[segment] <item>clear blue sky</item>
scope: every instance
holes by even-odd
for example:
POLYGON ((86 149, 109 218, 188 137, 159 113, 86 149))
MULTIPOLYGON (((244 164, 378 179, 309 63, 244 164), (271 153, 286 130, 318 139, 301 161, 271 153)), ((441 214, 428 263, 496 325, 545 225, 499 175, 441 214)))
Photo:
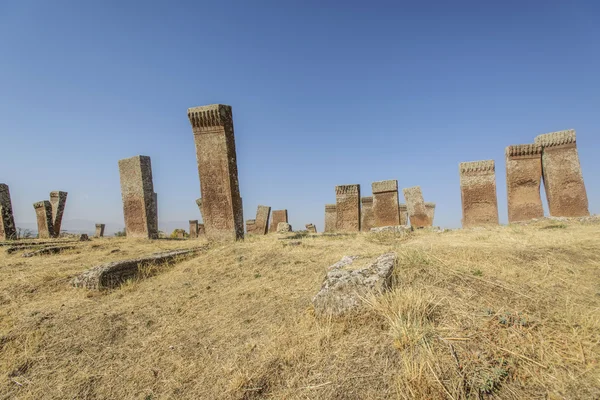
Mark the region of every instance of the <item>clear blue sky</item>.
POLYGON ((123 224, 117 160, 139 154, 151 156, 161 221, 184 221, 200 217, 195 201, 200 195, 192 131, 186 116, 187 107, 223 102, 233 106, 240 185, 246 219, 253 218, 258 203, 286 209, 296 230, 311 222, 323 229, 324 204, 335 202, 334 185, 360 183, 363 195, 371 195, 371 181, 397 178, 401 187, 421 185, 426 201, 437 201, 436 225, 459 227, 461 216, 458 162, 485 159, 496 159, 499 208, 502 223, 507 220, 504 153, 506 145, 532 142, 537 134, 572 128, 577 130, 580 156, 592 212, 600 212, 600 156, 600 2, 591 1, 421 1, 160 1, 0 0, 0 181, 10 186, 17 225, 35 220, 32 202, 47 198, 51 190, 69 191, 65 218, 123 224))

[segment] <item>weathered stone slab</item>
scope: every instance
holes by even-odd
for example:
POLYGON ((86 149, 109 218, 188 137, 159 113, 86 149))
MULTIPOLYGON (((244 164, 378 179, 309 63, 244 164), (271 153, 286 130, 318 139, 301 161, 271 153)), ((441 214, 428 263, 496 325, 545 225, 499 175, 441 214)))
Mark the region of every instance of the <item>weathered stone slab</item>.
POLYGON ((198 237, 206 236, 205 235, 205 231, 204 224, 200 224, 199 222, 198 227, 198 237))
POLYGON ((404 225, 395 225, 397 226, 376 227, 371 229, 370 232, 377 233, 386 232, 401 233, 405 233, 409 232, 413 230, 412 227, 404 225))
POLYGON ((158 220, 159 222, 158 215, 158 197, 156 192, 154 192, 153 195, 153 210, 154 218, 150 221, 153 225, 151 230, 152 232, 156 232, 156 237, 158 237, 158 230, 159 232, 158 225, 158 220))
POLYGON ((277 232, 278 228, 278 224, 282 222, 288 222, 288 214, 287 210, 275 210, 273 211, 272 212, 271 219, 271 223, 269 233, 273 233, 277 232))
POLYGON ((27 258, 43 255, 55 254, 68 250, 74 249, 76 247, 72 246, 62 246, 64 247, 57 246, 53 246, 51 247, 47 247, 31 252, 25 253, 21 256, 27 258))
POLYGON ((177 228, 179 229, 174 229, 174 230, 171 235, 172 238, 175 238, 182 239, 186 237, 186 231, 183 229, 181 229, 177 228))
POLYGON ((249 234, 255 234, 256 228, 256 223, 255 219, 249 219, 251 220, 246 220, 246 233, 249 234))
POLYGON ((496 191, 495 164, 493 160, 482 160, 484 161, 464 162, 459 165, 462 206, 463 212, 462 227, 471 227, 489 225, 496 225, 499 223, 496 191))
POLYGON ((325 216, 324 231, 328 233, 330 233, 335 232, 336 228, 336 221, 337 217, 336 206, 335 204, 326 204, 325 207, 325 216))
POLYGON ((71 282, 71 286, 98 290, 108 288, 113 288, 119 285, 123 282, 138 275, 140 266, 152 264, 162 264, 170 262, 180 257, 192 255, 198 252, 200 249, 186 249, 154 254, 149 256, 138 258, 113 262, 96 266, 74 278, 71 282))
POLYGON ((505 149, 506 164, 506 175, 508 206, 508 219, 509 223, 524 221, 536 218, 542 218, 544 214, 540 191, 542 176, 542 147, 538 144, 526 144, 509 146, 505 149))
POLYGON ((358 257, 345 256, 337 263, 330 266, 320 290, 313 299, 313 303, 316 315, 322 317, 332 316, 337 317, 355 312, 361 307, 363 298, 373 293, 382 293, 390 289, 392 285, 392 276, 396 259, 396 253, 387 253, 379 257, 373 262, 365 264, 357 261, 358 257))
POLYGON ((373 202, 373 207, 374 223, 373 227, 392 226, 400 224, 398 192, 398 185, 397 180, 386 180, 386 181, 372 182, 373 202))
POLYGON ((242 201, 239 190, 238 174, 232 110, 231 106, 219 104, 214 104, 188 109, 188 117, 193 129, 202 197, 202 213, 207 239, 212 240, 231 240, 244 239, 244 227, 242 201))
POLYGON ((254 231, 253 233, 261 235, 266 235, 268 231, 269 225, 269 220, 271 211, 271 207, 262 205, 258 205, 256 214, 254 231))
POLYGON ((367 232, 373 227, 375 223, 374 218, 373 205, 374 201, 372 196, 365 197, 361 197, 361 232, 367 232))
POLYGON ((589 207, 587 195, 580 164, 576 142, 576 130, 568 130, 539 135, 535 139, 535 143, 542 146, 542 163, 543 177, 550 215, 560 217, 576 217, 589 216, 589 207))
POLYGON ((408 212, 407 205, 405 204, 399 204, 399 211, 400 225, 408 225, 409 221, 408 216, 408 212))
POLYGON ((87 234, 83 233, 84 234, 80 234, 79 239, 79 241, 91 241, 91 240, 87 234))
POLYGON ((10 193, 8 185, 4 184, 0 184, 0 241, 9 240, 13 240, 17 239, 17 233, 13 213, 11 200, 10 193))
POLYGON ((431 221, 427 213, 421 189, 418 185, 414 187, 402 189, 406 201, 409 221, 412 227, 419 228, 431 226, 431 221))
POLYGON ((58 238, 60 235, 61 226, 68 193, 61 191, 51 191, 50 194, 50 201, 52 208, 52 216, 53 228, 52 237, 58 238))
POLYGON ((360 232, 360 185, 356 184, 352 185, 344 185, 336 186, 336 230, 340 232, 360 232))
POLYGON ((190 239, 194 239, 198 238, 198 220, 189 220, 189 237, 190 239))
POLYGON ((105 224, 96 224, 95 227, 96 228, 94 237, 99 238, 104 236, 105 226, 105 224))
POLYGON ((425 202, 425 206, 428 217, 430 221, 430 225, 428 226, 433 226, 433 222, 434 220, 436 203, 432 202, 425 202))
POLYGON ((277 233, 281 234, 284 233, 292 232, 292 227, 289 223, 285 222, 279 222, 277 228, 277 233))
POLYGON ((118 161, 119 166, 121 189, 124 211, 125 229, 127 238, 149 238, 153 239, 158 237, 156 217, 156 205, 153 187, 151 161, 150 157, 142 155, 120 160, 118 161))
POLYGON ((54 232, 52 222, 52 207, 50 201, 41 201, 33 204, 36 214, 37 223, 38 229, 38 238, 42 239, 43 238, 47 239, 53 237, 54 232))
POLYGON ((311 223, 305 225, 306 229, 309 233, 317 233, 317 230, 315 225, 311 223))

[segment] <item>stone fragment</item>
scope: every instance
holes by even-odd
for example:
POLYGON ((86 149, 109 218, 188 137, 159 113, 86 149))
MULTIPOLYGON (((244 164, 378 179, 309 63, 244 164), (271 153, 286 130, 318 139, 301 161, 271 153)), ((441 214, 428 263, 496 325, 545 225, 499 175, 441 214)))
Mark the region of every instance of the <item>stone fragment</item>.
POLYGON ((285 233, 292 232, 292 228, 290 224, 286 222, 279 222, 277 228, 277 233, 280 234, 285 233))
POLYGON ((61 191, 51 191, 50 194, 50 201, 52 208, 52 215, 53 229, 52 236, 56 238, 60 237, 61 224, 68 193, 61 191))
POLYGON ((369 231, 375 233, 386 232, 401 233, 405 233, 409 232, 413 230, 412 227, 405 225, 398 225, 394 226, 376 227, 369 231))
POLYGON ((268 233, 270 213, 271 213, 271 207, 262 205, 258 205, 256 214, 254 231, 253 233, 261 235, 265 235, 268 233))
POLYGON ((84 233, 85 234, 80 234, 79 239, 79 241, 89 241, 91 240, 88 235, 84 233))
POLYGON ((186 233, 184 229, 175 229, 172 234, 171 237, 182 239, 186 237, 186 233))
POLYGON ((219 104, 207 105, 188 109, 188 117, 193 130, 202 197, 202 213, 207 239, 212 240, 232 240, 243 239, 244 233, 243 208, 239 188, 234 129, 231 106, 219 104))
POLYGON ((409 222, 408 215, 407 205, 405 204, 399 204, 399 211, 400 225, 408 225, 409 222))
POLYGON ((542 218, 544 214, 540 191, 542 176, 542 147, 538 144, 526 144, 509 146, 505 149, 506 164, 506 175, 508 206, 508 219, 509 223, 524 221, 537 218, 542 218))
POLYGON ((406 201, 408 216, 411 226, 415 228, 419 228, 431 226, 431 221, 427 213, 421 189, 418 185, 414 187, 402 189, 406 201))
POLYGON ((360 232, 360 221, 361 217, 360 212, 360 185, 356 184, 351 185, 344 185, 336 186, 336 231, 343 232, 360 232))
POLYGON ((204 224, 198 224, 198 237, 206 236, 205 235, 205 231, 204 224))
POLYGON ((463 212, 462 225, 464 228, 488 225, 495 225, 499 224, 496 189, 495 168, 494 160, 482 160, 484 161, 464 162, 459 164, 462 208, 463 212))
POLYGON ((4 184, 0 184, 0 241, 17 239, 17 233, 15 225, 10 194, 8 185, 4 184))
POLYGON ((274 233, 278 231, 278 224, 282 222, 288 222, 288 214, 287 210, 283 209, 285 210, 275 210, 272 212, 271 219, 271 223, 269 232, 274 233))
POLYGON ((189 220, 189 238, 192 239, 198 238, 198 220, 189 220))
POLYGON ((373 207, 374 223, 373 227, 392 226, 398 225, 400 222, 398 192, 398 185, 397 180, 386 180, 385 181, 372 182, 373 202, 373 207))
POLYGON ((317 233, 317 230, 315 225, 311 223, 305 225, 306 229, 309 233, 317 233))
POLYGON ((336 221, 337 217, 336 208, 336 204, 326 204, 325 207, 325 216, 324 231, 328 233, 335 232, 336 228, 336 221))
POLYGON ((542 165, 544 185, 549 208, 550 216, 565 217, 581 217, 590 215, 587 195, 580 164, 576 142, 576 130, 567 130, 540 135, 535 138, 535 143, 542 146, 542 165))
POLYGON ((256 230, 256 223, 255 219, 251 219, 246 221, 246 233, 249 234, 254 234, 256 230))
POLYGON ((361 197, 361 232, 366 232, 370 230, 374 225, 373 198, 371 195, 366 197, 361 197))
POLYGON ((113 288, 119 285, 125 281, 138 275, 140 267, 146 265, 154 265, 167 263, 175 260, 180 257, 188 256, 196 254, 199 249, 186 249, 154 254, 149 256, 134 259, 124 260, 99 265, 90 269, 75 277, 71 282, 71 286, 98 290, 108 288, 113 288))
POLYGON ((322 317, 332 316, 337 317, 356 312, 361 306, 365 297, 371 294, 383 293, 392 287, 392 276, 396 259, 396 253, 386 253, 377 258, 374 262, 362 263, 357 261, 358 257, 345 256, 337 263, 329 267, 327 273, 320 290, 313 299, 313 303, 316 315, 322 317))
POLYGON ((433 226, 433 222, 434 220, 436 203, 432 202, 425 202, 425 206, 429 220, 430 220, 430 225, 428 226, 433 226))
POLYGON ((94 237, 99 238, 104 236, 105 226, 105 224, 96 224, 95 227, 96 228, 94 237))
POLYGON ((154 217, 151 222, 153 223, 152 230, 152 232, 156 232, 158 238, 158 233, 159 229, 158 228, 158 220, 159 222, 158 215, 158 197, 156 192, 154 192, 153 195, 153 209, 154 217))
POLYGON ((41 249, 31 252, 23 253, 22 257, 28 258, 36 256, 54 254, 60 253, 64 251, 73 249, 76 247, 72 246, 53 246, 49 247, 45 247, 41 249))
POLYGON ((127 238, 149 238, 154 239, 158 237, 156 214, 156 205, 153 187, 151 161, 150 157, 141 155, 125 159, 119 160, 119 166, 121 189, 124 211, 125 229, 127 238))
POLYGON ((54 233, 52 222, 52 207, 50 201, 41 201, 33 204, 36 214, 37 223, 38 229, 38 238, 49 238, 53 237, 54 233))

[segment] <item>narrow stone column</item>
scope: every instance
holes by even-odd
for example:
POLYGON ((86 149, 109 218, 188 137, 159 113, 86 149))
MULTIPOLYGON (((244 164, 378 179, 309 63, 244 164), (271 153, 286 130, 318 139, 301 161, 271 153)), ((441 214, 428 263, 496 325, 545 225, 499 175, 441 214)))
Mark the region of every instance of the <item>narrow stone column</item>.
POLYGON ((189 220, 189 238, 192 239, 198 238, 198 220, 189 220))
POLYGON ((127 238, 149 238, 154 239, 158 237, 156 217, 156 210, 152 176, 151 160, 149 156, 139 156, 118 160, 119 167, 126 233, 127 238))
POLYGON ((436 203, 430 202, 425 202, 425 206, 429 220, 430 220, 430 225, 428 226, 433 226, 433 222, 434 220, 436 203))
POLYGON ((402 203, 400 204, 399 205, 399 211, 400 225, 406 226, 409 223, 407 205, 402 203))
POLYGON ((374 212, 373 209, 374 200, 372 196, 368 196, 366 197, 361 197, 361 232, 367 232, 375 226, 374 212))
POLYGON ((567 130, 540 135, 535 138, 535 143, 542 146, 542 161, 543 177, 550 215, 558 217, 580 217, 589 215, 588 200, 580 164, 576 143, 576 130, 567 130))
POLYGON ((15 225, 9 188, 7 184, 0 184, 0 241, 17 239, 17 233, 15 225))
POLYGON ((536 218, 542 218, 544 214, 540 191, 542 176, 542 149, 541 145, 531 144, 518 145, 508 146, 505 151, 506 163, 506 175, 508 206, 508 219, 509 223, 520 221, 524 221, 536 218))
POLYGON ((287 210, 283 209, 285 210, 276 210, 272 211, 271 220, 271 224, 269 229, 269 233, 276 233, 278 224, 282 222, 288 223, 288 214, 287 210))
POLYGON ((499 224, 496 189, 495 168, 494 160, 482 160, 484 161, 464 162, 459 165, 462 208, 463 212, 462 224, 464 228, 471 227, 489 225, 495 225, 499 224))
POLYGON ((37 223, 38 229, 38 238, 42 238, 45 239, 53 237, 54 233, 52 218, 52 207, 50 201, 41 201, 33 204, 36 214, 37 223))
POLYGON ((353 184, 351 185, 344 185, 336 186, 336 230, 342 232, 359 232, 361 215, 360 210, 360 184, 353 184))
POLYGON ((262 205, 258 205, 256 214, 254 232, 256 234, 262 235, 266 235, 268 231, 269 227, 269 220, 271 211, 271 207, 262 205))
POLYGON ((231 106, 219 104, 205 106, 188 109, 188 117, 193 129, 201 188, 203 221, 205 226, 207 237, 211 240, 230 240, 243 239, 244 233, 243 208, 239 188, 232 110, 231 106))
POLYGON ((331 233, 331 232, 335 232, 336 228, 336 220, 337 216, 336 209, 336 204, 326 204, 325 207, 325 215, 324 232, 331 233))
POLYGON ((95 227, 96 228, 94 237, 99 238, 104 236, 105 224, 96 224, 95 227))
POLYGON ((52 208, 53 231, 52 236, 56 238, 59 237, 61 228, 62 220, 63 215, 68 193, 61 191, 51 191, 50 194, 50 201, 52 208))
POLYGON ((386 181, 372 182, 373 202, 374 227, 395 226, 399 225, 400 221, 399 213, 398 184, 397 180, 386 180, 386 181))
POLYGON ((421 228, 431 226, 431 221, 428 215, 421 189, 418 185, 414 187, 402 189, 406 201, 409 221, 412 227, 417 228, 421 228))

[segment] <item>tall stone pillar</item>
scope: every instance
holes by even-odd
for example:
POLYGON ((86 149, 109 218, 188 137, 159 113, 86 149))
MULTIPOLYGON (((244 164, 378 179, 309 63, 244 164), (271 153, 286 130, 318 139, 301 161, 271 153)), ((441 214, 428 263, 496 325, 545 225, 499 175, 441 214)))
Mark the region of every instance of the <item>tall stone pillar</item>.
POLYGON ((459 164, 462 207, 463 213, 462 224, 464 228, 477 226, 492 225, 496 225, 499 223, 497 201, 495 171, 495 165, 494 160, 482 160, 484 161, 464 162, 459 164))
POLYGON ((535 144, 518 145, 508 146, 505 151, 506 163, 506 175, 508 206, 508 219, 509 223, 528 220, 536 218, 542 218, 544 214, 540 191, 542 176, 542 149, 541 145, 535 144))
POLYGON ((198 220, 189 220, 189 238, 192 239, 198 238, 198 220))
POLYGON ((352 185, 344 185, 336 186, 336 230, 342 232, 360 232, 360 184, 354 184, 352 185))
POLYGON ((203 219, 207 238, 211 240, 232 240, 243 239, 244 234, 243 209, 239 188, 234 131, 231 106, 217 104, 188 109, 188 117, 193 129, 198 167, 201 186, 203 219))
POLYGON ((50 201, 52 209, 53 231, 52 236, 57 238, 60 234, 61 227, 64 210, 68 193, 61 191, 51 191, 50 194, 50 201))
POLYGON ((156 215, 155 199, 153 187, 151 161, 150 157, 142 155, 120 160, 118 161, 119 166, 122 198, 123 202, 126 234, 127 238, 149 238, 154 239, 158 237, 156 215))
POLYGON ((335 232, 336 228, 336 218, 337 220, 336 204, 326 204, 325 207, 325 213, 324 232, 329 233, 335 232))
POLYGON ((399 212, 398 187, 397 180, 386 180, 385 181, 372 182, 373 202, 374 227, 395 226, 399 225, 400 221, 399 212))
POLYGON ((361 232, 368 232, 371 228, 375 227, 375 221, 373 208, 374 200, 372 196, 365 197, 361 197, 361 232))
POLYGON ((400 204, 399 205, 399 211, 400 225, 404 226, 408 225, 409 221, 408 216, 408 212, 407 205, 402 203, 400 204))
POLYGON ((95 227, 96 228, 94 237, 99 238, 104 236, 105 224, 96 224, 95 227))
POLYGON ((17 239, 17 234, 14 219, 9 189, 8 185, 4 184, 0 184, 0 241, 8 240, 17 239))
POLYGON ((434 220, 436 203, 430 202, 425 202, 425 206, 428 217, 430 221, 430 225, 428 226, 433 226, 433 222, 434 220))
POLYGON ((36 214, 37 223, 38 229, 38 238, 42 239, 47 239, 53 237, 54 233, 53 224, 52 211, 52 207, 50 201, 41 201, 33 204, 36 214))
POLYGON ((256 234, 262 235, 266 235, 268 231, 269 227, 269 220, 271 211, 271 207, 262 205, 258 205, 256 215, 255 221, 254 232, 256 234))
POLYGON ((540 135, 535 138, 535 143, 542 146, 542 166, 544 183, 550 214, 557 217, 580 217, 589 215, 588 200, 580 164, 576 143, 576 130, 566 130, 540 135))
POLYGON ((269 229, 269 233, 277 233, 277 227, 279 223, 283 222, 288 223, 288 213, 286 209, 282 210, 276 210, 272 211, 271 220, 271 224, 269 229))
POLYGON ((431 226, 431 221, 427 212, 421 189, 418 185, 414 187, 402 189, 406 201, 409 221, 412 227, 417 228, 421 228, 431 226))

